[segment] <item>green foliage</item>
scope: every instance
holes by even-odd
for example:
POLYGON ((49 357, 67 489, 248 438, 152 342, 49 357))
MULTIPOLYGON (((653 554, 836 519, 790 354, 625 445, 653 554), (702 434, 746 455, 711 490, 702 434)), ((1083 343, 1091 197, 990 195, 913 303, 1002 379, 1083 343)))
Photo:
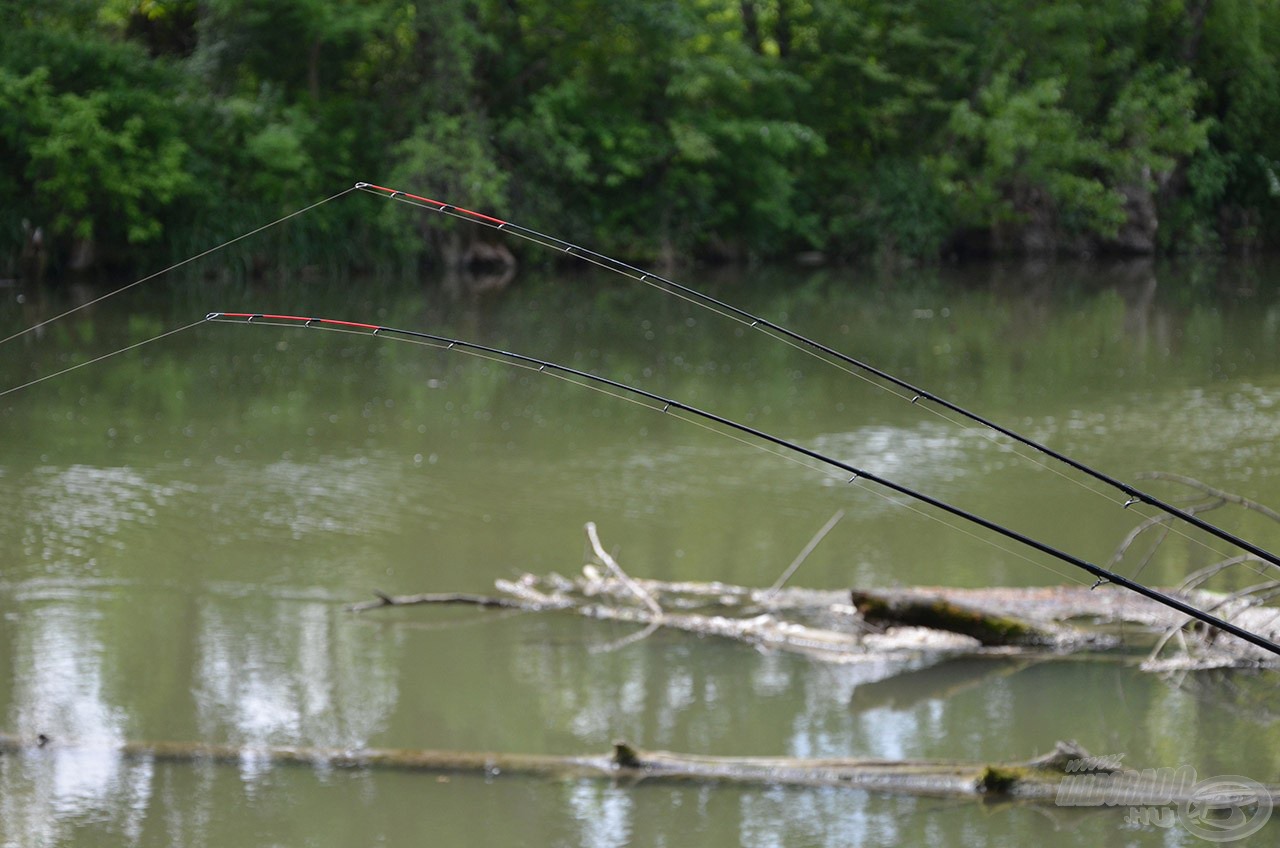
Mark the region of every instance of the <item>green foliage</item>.
POLYGON ((1015 83, 1023 62, 1019 62, 997 73, 992 81, 977 94, 975 107, 964 101, 954 109, 950 123, 954 152, 938 157, 936 165, 963 221, 985 227, 1018 220, 1038 206, 1048 206, 1061 217, 1075 222, 1077 227, 1112 235, 1123 221, 1123 198, 1101 179, 1106 148, 1090 135, 1080 119, 1063 105, 1064 79, 1050 78, 1019 86, 1015 83))
MULTIPOLYGON (((506 204, 505 192, 509 175, 498 167, 486 125, 475 116, 462 114, 453 116, 439 115, 414 128, 410 136, 392 147, 391 185, 429 186, 440 196, 477 211, 502 209, 506 204)), ((399 235, 409 252, 418 243, 417 232, 425 222, 421 219, 406 218, 400 209, 390 207, 384 210, 384 219, 388 228, 399 235)), ((435 215, 429 221, 431 226, 445 230, 456 229, 459 224, 455 219, 435 215)))
MULTIPOLYGON (((142 263, 158 252, 185 255, 365 179, 480 208, 636 257, 772 257, 815 247, 840 257, 933 258, 974 240, 1003 249, 1208 249, 1275 243, 1280 179, 1280 8, 1263 0, 1165 0, 963 4, 952 0, 517 0, 55 0, 0 7, 0 236, 0 266, 13 266, 25 218, 49 233, 55 258, 92 239, 101 258, 142 263)), ((336 269, 432 258, 449 223, 347 203, 330 205, 256 244, 238 247, 245 270, 327 264, 336 269)))
POLYGON ((172 137, 150 138, 141 116, 113 113, 111 94, 101 92, 54 95, 41 85, 27 111, 39 137, 30 147, 28 173, 33 179, 37 204, 55 210, 51 223, 55 233, 70 233, 81 239, 93 238, 95 231, 114 226, 121 229, 128 243, 151 241, 162 235, 162 207, 191 185, 181 166, 188 147, 181 139, 172 137))
POLYGON ((192 188, 185 166, 189 148, 181 136, 182 113, 172 98, 175 91, 139 51, 127 45, 75 43, 71 34, 51 29, 36 33, 12 33, 2 41, 9 49, 0 71, 0 146, 10 167, 2 185, 4 204, 44 227, 55 241, 90 240, 116 249, 156 241, 163 235, 167 207, 192 188), (59 55, 67 60, 56 69, 32 59, 59 55))
POLYGON ((1033 227, 1070 237, 1112 239, 1131 219, 1133 197, 1151 197, 1189 157, 1206 147, 1211 120, 1197 116, 1195 106, 1201 87, 1188 70, 1142 60, 1132 43, 1135 20, 1131 10, 1094 17, 1081 7, 1052 7, 1031 15, 1026 24, 1061 38, 1064 32, 1077 36, 1050 43, 1039 53, 1017 51, 971 98, 959 102, 951 112, 948 147, 932 160, 962 220, 973 226, 1009 229, 1033 227), (1124 36, 1127 45, 1117 49, 1109 40, 1124 36))
POLYGON ((528 52, 556 57, 500 136, 509 159, 520 162, 522 181, 536 186, 527 196, 533 210, 570 221, 573 229, 601 244, 632 253, 663 251, 734 251, 747 245, 773 252, 812 228, 801 211, 798 177, 806 162, 825 148, 821 136, 805 122, 796 119, 787 101, 804 83, 773 58, 754 53, 742 42, 737 20, 718 6, 586 2, 546 8, 544 20, 529 19, 523 29, 528 52))

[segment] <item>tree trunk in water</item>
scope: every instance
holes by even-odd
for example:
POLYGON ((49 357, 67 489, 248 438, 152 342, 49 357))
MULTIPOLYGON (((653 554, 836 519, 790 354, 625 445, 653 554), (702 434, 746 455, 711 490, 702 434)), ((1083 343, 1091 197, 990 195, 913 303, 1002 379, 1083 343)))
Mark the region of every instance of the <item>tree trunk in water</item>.
MULTIPOLYGON (((1012 800, 1096 807, 1124 791, 1126 797, 1167 797, 1166 803, 1220 801, 1224 804, 1273 803, 1280 798, 1280 787, 1257 785, 1251 798, 1241 799, 1238 786, 1231 798, 1211 798, 1193 786, 1159 779, 1156 770, 1122 770, 1101 758, 1093 758, 1075 742, 1058 742, 1050 754, 1023 762, 1000 762, 770 757, 720 757, 638 749, 619 741, 609 754, 575 755, 405 749, 346 749, 311 747, 248 747, 194 743, 130 741, 107 749, 124 758, 173 763, 213 762, 234 765, 249 757, 266 760, 276 766, 321 766, 331 769, 389 769, 437 774, 473 774, 490 780, 502 776, 532 776, 638 782, 708 783, 773 786, 834 786, 890 794, 994 800, 1012 800)), ((0 755, 36 755, 91 749, 42 736, 29 740, 0 733, 0 755)))

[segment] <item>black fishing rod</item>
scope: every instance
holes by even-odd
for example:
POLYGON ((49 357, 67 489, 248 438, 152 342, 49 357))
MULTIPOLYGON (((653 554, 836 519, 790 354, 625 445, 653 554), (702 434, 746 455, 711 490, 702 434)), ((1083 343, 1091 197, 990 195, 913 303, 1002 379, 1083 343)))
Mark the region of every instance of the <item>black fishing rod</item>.
POLYGON ((700 306, 726 314, 764 332, 768 330, 799 346, 818 352, 912 393, 912 403, 928 401, 1022 444, 1118 490, 1126 496, 1125 508, 1137 503, 1145 503, 1218 538, 1242 549, 1273 565, 1280 566, 1280 556, 1157 497, 892 374, 771 321, 680 283, 546 233, 448 203, 360 181, 354 185, 356 189, 510 233, 518 237, 578 258, 628 278, 676 292, 700 306))
POLYGON ((926 504, 1088 572, 1100 583, 1111 582, 1280 656, 1280 645, 1179 599, 1113 572, 966 510, 891 480, 764 431, 661 395, 608 378, 545 360, 480 344, 434 334, 360 322, 279 314, 224 312, 211 312, 205 320, 240 323, 327 328, 373 335, 386 335, 425 342, 446 349, 455 349, 495 357, 500 360, 595 383, 660 404, 663 413, 676 409, 809 458, 852 475, 848 482, 862 479, 926 504))

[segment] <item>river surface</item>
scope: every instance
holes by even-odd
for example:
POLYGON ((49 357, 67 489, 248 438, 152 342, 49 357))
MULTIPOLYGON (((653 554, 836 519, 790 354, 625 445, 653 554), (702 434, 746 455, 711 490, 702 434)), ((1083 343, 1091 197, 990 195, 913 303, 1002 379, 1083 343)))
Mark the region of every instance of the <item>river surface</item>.
MULTIPOLYGON (((831 790, 654 785, 277 766, 249 752, 233 765, 120 757, 112 749, 133 739, 222 744, 597 753, 623 738, 642 748, 734 755, 1025 760, 1068 738, 1134 768, 1191 766, 1198 775, 1280 781, 1275 675, 1241 671, 1159 676, 1123 663, 958 661, 899 675, 862 665, 834 666, 672 632, 624 643, 634 627, 564 617, 423 608, 351 614, 343 606, 381 592, 484 591, 524 571, 577 573, 587 556, 582 525, 596 521, 605 544, 634 576, 770 585, 834 512, 846 515, 790 580, 799 587, 1089 584, 1090 577, 871 486, 665 413, 536 372, 408 343, 316 330, 205 323, 0 398, 0 731, 56 741, 49 749, 0 756, 0 846, 704 845, 1205 845, 1185 828, 1136 823, 1128 808, 989 805, 831 790)), ((981 266, 886 275, 849 270, 677 275, 726 300, 841 349, 1126 480, 1148 471, 1177 472, 1280 507, 1280 265, 1181 266, 1123 265, 981 266)), ((541 357, 638 385, 786 437, 1104 564, 1143 512, 1074 472, 1019 456, 1005 441, 725 318, 637 283, 599 273, 527 272, 501 291, 477 291, 455 282, 301 281, 261 288, 217 281, 215 256, 206 280, 155 280, 0 347, 0 391, 187 325, 215 310, 299 313, 427 330, 541 357)), ((1132 555, 1116 568, 1151 584, 1171 585, 1226 550, 1194 534, 1171 537, 1149 564, 1132 555)), ((88 293, 28 297, 0 288, 0 337, 56 314, 88 293)), ((1210 517, 1275 550, 1280 531, 1256 516, 1224 510, 1210 517)), ((1276 820, 1254 839, 1280 837, 1276 820)), ((1186 492, 1152 481, 1165 497, 1186 492)))

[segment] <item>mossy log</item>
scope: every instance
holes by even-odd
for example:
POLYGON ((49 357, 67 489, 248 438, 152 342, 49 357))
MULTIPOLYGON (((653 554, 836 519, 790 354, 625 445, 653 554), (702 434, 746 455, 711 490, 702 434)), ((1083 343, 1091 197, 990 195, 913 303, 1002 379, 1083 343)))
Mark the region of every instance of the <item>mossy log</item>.
MULTIPOLYGON (((797 617, 793 608, 789 617, 727 600, 727 605, 705 596, 693 599, 699 611, 685 611, 691 604, 687 601, 673 604, 675 611, 668 611, 669 593, 653 592, 653 597, 663 598, 657 612, 629 601, 629 589, 617 598, 619 581, 588 578, 582 586, 555 575, 545 580, 527 574, 518 581, 497 581, 503 596, 445 593, 393 596, 377 593, 378 600, 348 607, 355 612, 392 606, 463 604, 538 612, 560 611, 595 619, 632 623, 646 628, 637 635, 646 635, 659 627, 738 641, 763 649, 800 654, 825 662, 844 663, 914 658, 923 653, 967 653, 981 646, 976 641, 954 634, 920 628, 895 628, 871 631, 859 624, 855 611, 846 603, 826 607, 822 623, 797 617)), ((651 581, 637 581, 644 587, 651 581)))
MULTIPOLYGON (((315 747, 248 747, 194 743, 132 741, 99 749, 123 758, 175 763, 212 762, 233 765, 249 759, 282 767, 301 766, 364 770, 388 769, 444 775, 472 774, 489 779, 516 775, 563 779, 603 779, 625 784, 645 782, 788 786, 835 786, 881 793, 940 797, 1060 803, 1067 792, 1072 806, 1105 804, 1126 792, 1128 797, 1168 796, 1164 804, 1206 800, 1193 786, 1162 780, 1156 770, 1126 771, 1095 765, 1089 754, 1073 742, 1059 742, 1049 755, 1023 762, 979 762, 924 760, 708 756, 638 749, 624 742, 616 742, 611 752, 593 755, 573 755, 403 749, 342 749, 315 747)), ((0 733, 0 755, 54 756, 60 751, 86 752, 94 747, 40 736, 30 740, 0 733)), ((1280 799, 1280 787, 1257 787, 1268 804, 1280 799)))
POLYGON ((1015 617, 971 607, 939 595, 914 595, 853 589, 850 593, 852 604, 865 621, 873 624, 926 627, 971 636, 984 646, 1035 646, 1055 644, 1061 637, 1046 628, 1015 617))
POLYGON ((659 627, 742 641, 761 648, 802 654, 830 663, 936 654, 968 654, 990 649, 1045 649, 1060 651, 1109 645, 1107 637, 1044 617, 1035 622, 951 599, 944 588, 921 596, 892 590, 846 592, 802 589, 765 590, 719 583, 671 582, 605 576, 588 565, 581 577, 523 575, 517 579, 495 581, 500 595, 437 593, 397 596, 376 592, 376 600, 348 606, 354 612, 394 606, 462 604, 537 612, 560 611, 597 619, 628 622, 654 630, 659 627))
MULTIPOLYGON (((593 618, 633 623, 644 628, 618 644, 641 640, 661 627, 731 639, 764 649, 802 654, 825 662, 904 661, 972 655, 1058 656, 1110 649, 1122 644, 1117 634, 1154 645, 1160 632, 1179 632, 1189 617, 1147 598, 1108 585, 1023 588, 960 589, 940 587, 834 590, 782 588, 783 579, 767 590, 713 582, 672 582, 631 578, 605 549, 590 522, 585 529, 597 563, 585 565, 579 577, 523 575, 515 580, 496 580, 497 595, 443 593, 397 596, 376 592, 377 600, 349 606, 352 611, 421 604, 465 604, 531 612, 560 611, 593 618)), ((1210 635, 1199 641, 1215 650, 1178 658, 1178 668, 1268 664, 1275 661, 1232 639, 1216 641, 1210 635)), ((1216 609, 1232 598, 1198 590, 1164 590, 1198 607, 1216 609)), ((1274 608, 1252 608, 1233 615, 1276 616, 1254 624, 1256 632, 1271 632, 1280 627, 1274 608)), ((1163 668, 1149 662, 1143 668, 1163 668)))

